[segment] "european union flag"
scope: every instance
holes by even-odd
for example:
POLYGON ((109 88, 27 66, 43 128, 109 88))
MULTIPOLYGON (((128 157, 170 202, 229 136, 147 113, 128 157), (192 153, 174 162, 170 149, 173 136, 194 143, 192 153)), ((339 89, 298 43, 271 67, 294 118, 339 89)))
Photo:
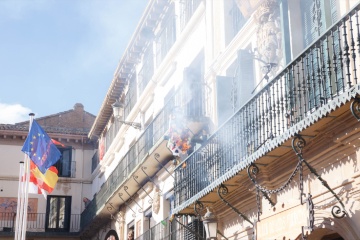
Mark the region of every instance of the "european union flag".
POLYGON ((44 174, 48 168, 49 168, 53 165, 59 160, 61 156, 61 152, 60 152, 47 134, 35 120, 33 120, 31 128, 23 146, 22 151, 28 155, 31 160, 35 163, 40 171, 44 174))

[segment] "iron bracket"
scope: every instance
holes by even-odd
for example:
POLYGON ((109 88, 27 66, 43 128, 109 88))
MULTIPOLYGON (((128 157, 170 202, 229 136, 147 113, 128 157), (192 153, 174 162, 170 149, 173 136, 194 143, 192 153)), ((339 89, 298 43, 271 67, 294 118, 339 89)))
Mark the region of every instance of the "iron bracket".
POLYGON ((122 197, 123 194, 122 193, 118 193, 119 198, 123 201, 128 208, 133 212, 132 216, 135 217, 136 217, 136 213, 130 206, 127 201, 125 201, 122 197))
POLYGON ((330 191, 337 200, 341 206, 340 208, 338 205, 333 206, 332 210, 331 211, 332 215, 336 218, 342 218, 346 215, 348 215, 348 214, 345 209, 345 206, 337 194, 332 190, 328 184, 317 172, 303 157, 302 153, 302 149, 304 148, 306 144, 305 140, 301 137, 301 135, 296 134, 292 141, 292 145, 293 149, 298 157, 300 163, 304 163, 309 169, 311 173, 315 175, 318 180, 322 183, 322 185, 330 191))
POLYGON ((152 177, 151 177, 144 171, 148 168, 144 166, 142 166, 141 169, 143 173, 147 176, 147 179, 155 185, 159 191, 159 195, 162 196, 162 192, 158 184, 156 184, 152 177))
POLYGON ((360 121, 360 116, 359 118, 360 110, 360 98, 356 97, 352 102, 350 106, 351 114, 352 112, 353 116, 358 120, 356 121, 360 121))
POLYGON ((226 195, 228 192, 228 188, 222 184, 221 184, 218 189, 217 192, 218 195, 223 202, 228 206, 236 213, 241 217, 248 222, 253 226, 255 225, 241 212, 233 206, 227 201, 224 199, 222 195, 226 195))
POLYGON ((164 165, 160 162, 158 158, 160 157, 160 154, 156 153, 154 155, 155 160, 159 163, 162 168, 165 169, 166 172, 174 179, 176 179, 174 177, 164 165))
POLYGON ((149 198, 150 198, 148 202, 150 203, 148 204, 152 204, 153 203, 153 199, 143 187, 144 186, 140 185, 140 184, 137 180, 138 178, 139 177, 134 175, 132 176, 134 180, 141 188, 146 194, 149 198))
POLYGON ((201 211, 205 208, 204 207, 203 203, 198 200, 197 199, 194 205, 194 210, 199 220, 201 220, 201 216, 200 211, 201 211))
POLYGON ((143 212, 142 208, 138 203, 133 197, 134 196, 132 196, 127 192, 128 188, 127 186, 123 186, 125 187, 123 188, 125 192, 126 192, 129 197, 129 199, 130 199, 135 202, 135 203, 139 208, 139 213, 142 213, 143 212))

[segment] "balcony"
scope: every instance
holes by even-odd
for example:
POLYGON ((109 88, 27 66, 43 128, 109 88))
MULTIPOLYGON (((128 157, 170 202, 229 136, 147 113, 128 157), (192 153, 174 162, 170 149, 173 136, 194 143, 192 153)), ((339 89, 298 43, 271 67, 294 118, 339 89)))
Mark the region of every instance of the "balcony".
POLYGON ((195 134, 201 130, 203 126, 207 121, 202 105, 203 99, 203 90, 200 84, 198 88, 194 89, 193 94, 189 94, 184 88, 180 88, 171 98, 150 124, 149 124, 141 135, 120 161, 115 169, 103 184, 101 188, 81 215, 81 228, 85 236, 90 237, 100 228, 110 220, 122 204, 127 204, 129 199, 140 189, 140 185, 147 181, 155 175, 157 171, 161 169, 161 165, 174 158, 167 146, 167 132, 169 128, 169 117, 178 106, 181 106, 182 111, 188 120, 187 125, 191 132, 195 134))
MULTIPOLYGON (((27 222, 27 236, 37 237, 68 236, 79 236, 80 226, 80 214, 71 214, 70 220, 69 229, 58 228, 58 232, 55 228, 50 230, 46 228, 46 213, 28 213, 27 222)), ((14 235, 14 229, 16 218, 16 213, 10 212, 0 212, 0 239, 13 239, 14 235)))
POLYGON ((183 216, 183 217, 169 221, 169 218, 162 221, 148 230, 134 240, 163 240, 174 239, 195 240, 205 239, 205 233, 202 222, 198 221, 199 220, 192 216, 183 216))
POLYGON ((178 166, 175 170, 174 194, 176 198, 175 203, 175 213, 189 214, 195 211, 191 208, 197 200, 211 202, 218 198, 213 190, 225 182, 230 186, 240 179, 247 173, 239 173, 253 162, 261 163, 265 166, 277 158, 292 150, 290 140, 295 134, 314 135, 325 124, 335 120, 347 110, 350 115, 349 104, 360 92, 360 86, 358 81, 359 71, 359 57, 360 35, 358 13, 359 5, 332 27, 274 78, 269 82, 214 133, 208 138, 207 142, 189 156, 182 165, 186 165, 186 169, 178 166))

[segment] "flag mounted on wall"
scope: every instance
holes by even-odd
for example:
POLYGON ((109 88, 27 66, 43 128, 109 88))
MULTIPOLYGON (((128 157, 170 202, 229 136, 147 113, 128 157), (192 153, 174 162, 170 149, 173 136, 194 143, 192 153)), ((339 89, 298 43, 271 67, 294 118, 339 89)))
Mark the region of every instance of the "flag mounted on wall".
POLYGON ((39 169, 41 173, 45 174, 46 170, 50 168, 53 165, 59 160, 61 156, 60 152, 51 139, 48 135, 34 119, 31 125, 31 128, 23 146, 22 151, 29 156, 29 157, 39 169))

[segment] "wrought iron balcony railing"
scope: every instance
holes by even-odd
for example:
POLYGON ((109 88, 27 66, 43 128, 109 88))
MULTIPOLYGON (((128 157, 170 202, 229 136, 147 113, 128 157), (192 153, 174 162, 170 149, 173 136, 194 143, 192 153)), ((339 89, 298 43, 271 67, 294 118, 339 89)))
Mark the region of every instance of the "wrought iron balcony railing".
MULTIPOLYGON (((46 219, 46 213, 28 213, 27 220, 27 232, 35 232, 39 233, 44 232, 63 232, 78 233, 80 230, 80 214, 71 214, 70 223, 65 225, 70 227, 68 229, 60 228, 47 228, 46 219)), ((0 212, 0 232, 14 232, 15 225, 16 219, 16 213, 10 212, 0 212)))
POLYGON ((315 114, 321 118, 317 111, 324 107, 338 105, 340 96, 343 97, 344 93, 350 92, 354 85, 358 84, 360 45, 360 32, 358 12, 360 8, 358 4, 349 14, 344 17, 308 48, 253 97, 225 123, 196 151, 185 160, 185 164, 180 164, 175 170, 175 180, 174 193, 176 197, 175 208, 177 210, 185 206, 185 202, 212 184, 210 188, 215 187, 214 182, 220 178, 226 178, 230 176, 224 174, 246 160, 259 149, 264 146, 266 142, 279 137, 294 126, 304 120, 310 119, 309 124, 314 123, 311 119, 315 114))
POLYGON ((157 224, 135 239, 136 240, 154 240, 183 239, 188 240, 192 239, 196 240, 205 239, 205 233, 204 228, 202 222, 198 221, 199 220, 192 216, 182 216, 182 217, 174 219, 170 222, 169 219, 166 219, 157 224))
POLYGON ((154 146, 160 141, 164 139, 169 127, 169 116, 177 106, 183 106, 182 108, 184 115, 191 119, 205 116, 205 111, 202 106, 203 98, 202 100, 203 92, 202 86, 199 83, 198 89, 194 89, 192 96, 185 88, 181 88, 176 92, 150 124, 147 127, 137 141, 128 151, 102 186, 99 192, 97 193, 83 212, 81 216, 81 226, 82 228, 88 225, 96 215, 97 211, 102 208, 108 199, 121 185, 129 176, 130 173, 142 162, 149 151, 154 146))

